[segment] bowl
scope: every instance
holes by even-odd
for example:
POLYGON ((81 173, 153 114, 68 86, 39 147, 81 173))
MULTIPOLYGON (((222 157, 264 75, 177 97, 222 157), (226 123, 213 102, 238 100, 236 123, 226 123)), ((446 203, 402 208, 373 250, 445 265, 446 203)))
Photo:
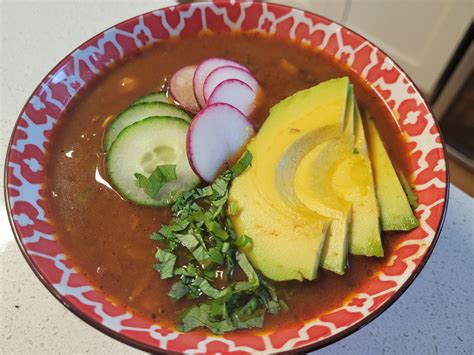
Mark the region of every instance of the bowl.
POLYGON ((90 325, 123 342, 149 352, 212 352, 266 353, 289 352, 320 348, 352 333, 382 313, 408 288, 426 263, 439 237, 447 206, 449 180, 444 143, 432 114, 413 82, 384 52, 358 34, 326 18, 294 8, 272 4, 216 1, 212 3, 196 3, 161 9, 128 20, 110 28, 87 41, 65 57, 40 83, 23 108, 12 134, 5 164, 5 195, 10 222, 20 249, 32 269, 48 290, 66 307, 90 325), (321 52, 347 65, 354 74, 362 78, 391 110, 398 126, 405 135, 410 155, 410 163, 419 202, 416 214, 420 221, 419 227, 405 234, 383 267, 341 304, 315 319, 266 333, 258 332, 229 334, 222 336, 214 336, 201 333, 181 333, 171 329, 166 329, 110 301, 105 294, 91 286, 66 256, 54 236, 54 225, 48 219, 43 200, 44 166, 48 159, 49 141, 54 139, 53 128, 61 122, 61 114, 70 104, 72 99, 112 63, 137 54, 148 45, 174 37, 195 37, 202 29, 217 32, 241 31, 262 33, 283 40, 290 40, 321 52))

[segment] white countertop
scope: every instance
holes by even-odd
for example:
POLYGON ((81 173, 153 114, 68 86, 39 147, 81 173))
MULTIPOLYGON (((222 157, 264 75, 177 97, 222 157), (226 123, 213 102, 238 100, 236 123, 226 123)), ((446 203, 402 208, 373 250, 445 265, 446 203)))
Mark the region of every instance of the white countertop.
MULTIPOLYGON (((378 318, 352 335, 320 351, 327 354, 348 353, 364 354, 379 353, 398 354, 402 353, 431 354, 473 353, 474 315, 473 299, 474 241, 474 200, 452 185, 448 212, 443 231, 432 256, 421 274, 400 299, 378 318)), ((2 41, 0 47, 1 84, 0 119, 0 171, 3 172, 4 158, 11 130, 22 106, 41 79, 63 56, 87 39, 108 27, 130 17, 173 3, 173 1, 95 1, 91 0, 56 2, 42 0, 28 1, 0 0, 0 32, 2 41)), ((1 332, 0 353, 63 353, 132 354, 138 351, 114 340, 94 329, 65 309, 42 285, 30 269, 16 245, 7 218, 3 196, 0 200, 0 326, 1 332)))

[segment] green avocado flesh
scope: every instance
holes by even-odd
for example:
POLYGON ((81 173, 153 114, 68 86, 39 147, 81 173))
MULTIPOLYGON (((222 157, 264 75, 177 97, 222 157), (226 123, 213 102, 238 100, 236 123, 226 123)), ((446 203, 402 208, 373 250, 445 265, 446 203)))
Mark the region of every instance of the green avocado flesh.
POLYGON ((417 227, 419 223, 412 210, 404 190, 386 150, 374 123, 371 118, 365 121, 368 134, 369 152, 373 168, 377 197, 380 206, 382 230, 386 231, 406 231, 417 227))
POLYGON ((384 253, 381 230, 408 230, 417 226, 418 222, 412 211, 405 192, 376 130, 370 120, 364 124, 348 78, 340 78, 327 81, 311 88, 298 92, 274 106, 258 134, 247 147, 253 156, 252 166, 233 181, 228 198, 239 206, 239 213, 231 217, 237 233, 248 235, 252 238, 253 244, 243 249, 253 264, 267 277, 276 281, 316 279, 319 267, 343 275, 348 264, 348 254, 382 257, 384 253))

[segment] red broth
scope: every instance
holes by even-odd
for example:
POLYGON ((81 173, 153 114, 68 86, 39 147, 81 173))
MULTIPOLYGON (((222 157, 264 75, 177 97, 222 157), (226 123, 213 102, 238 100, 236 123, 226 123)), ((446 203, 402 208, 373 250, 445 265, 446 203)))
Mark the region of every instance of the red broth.
MULTIPOLYGON (((113 190, 107 186, 107 177, 104 171, 102 142, 105 131, 112 118, 140 96, 153 91, 159 91, 163 81, 182 66, 198 63, 205 58, 217 56, 228 58, 244 64, 250 68, 260 82, 264 92, 259 108, 252 118, 257 128, 263 123, 271 106, 295 92, 332 78, 349 75, 355 87, 355 92, 359 105, 374 117, 389 149, 404 152, 404 144, 389 112, 380 99, 345 67, 319 54, 293 44, 255 35, 232 34, 228 35, 208 35, 197 38, 172 40, 155 45, 142 53, 115 66, 84 90, 63 115, 61 123, 54 134, 47 173, 48 213, 57 231, 56 235, 68 256, 91 283, 109 295, 111 299, 165 326, 174 327, 178 312, 188 305, 188 301, 172 302, 167 295, 171 281, 161 280, 158 273, 152 269, 156 244, 148 238, 150 233, 159 230, 161 223, 169 223, 170 213, 169 208, 148 208, 135 205, 124 200, 113 190)), ((384 237, 386 258, 349 257, 349 267, 344 277, 322 270, 314 282, 289 282, 278 284, 279 289, 288 296, 289 310, 276 316, 267 315, 265 329, 280 327, 284 324, 309 320, 338 305, 384 264, 398 238, 392 235, 384 237)), ((398 165, 405 166, 405 154, 397 154, 398 165)))

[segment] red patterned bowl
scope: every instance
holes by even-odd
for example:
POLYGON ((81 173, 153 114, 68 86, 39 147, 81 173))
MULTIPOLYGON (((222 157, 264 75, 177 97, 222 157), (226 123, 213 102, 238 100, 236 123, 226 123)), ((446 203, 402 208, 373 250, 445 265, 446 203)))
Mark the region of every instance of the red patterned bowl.
POLYGON ((338 24, 313 14, 279 5, 243 2, 231 3, 218 1, 213 3, 196 3, 163 9, 130 19, 103 32, 83 44, 64 59, 44 78, 22 110, 12 136, 6 162, 6 198, 10 219, 19 247, 35 273, 54 296, 79 317, 103 332, 119 340, 147 351, 190 352, 209 352, 270 353, 322 347, 351 333, 379 315, 403 293, 420 271, 431 253, 439 235, 447 205, 448 189, 448 174, 443 143, 435 120, 417 89, 404 72, 386 55, 372 44, 357 34, 338 24), (141 51, 147 44, 177 36, 194 36, 204 29, 219 32, 227 32, 235 30, 261 32, 281 39, 304 43, 344 62, 370 85, 392 110, 400 128, 407 135, 412 169, 420 204, 416 212, 421 226, 405 235, 383 268, 349 298, 345 303, 323 315, 306 323, 281 329, 265 335, 253 334, 249 335, 231 334, 220 337, 192 333, 185 334, 163 328, 110 302, 104 294, 90 286, 85 278, 77 273, 54 238, 54 229, 44 211, 42 184, 45 178, 43 167, 47 160, 52 129, 61 119, 61 114, 75 96, 110 63, 141 51))

